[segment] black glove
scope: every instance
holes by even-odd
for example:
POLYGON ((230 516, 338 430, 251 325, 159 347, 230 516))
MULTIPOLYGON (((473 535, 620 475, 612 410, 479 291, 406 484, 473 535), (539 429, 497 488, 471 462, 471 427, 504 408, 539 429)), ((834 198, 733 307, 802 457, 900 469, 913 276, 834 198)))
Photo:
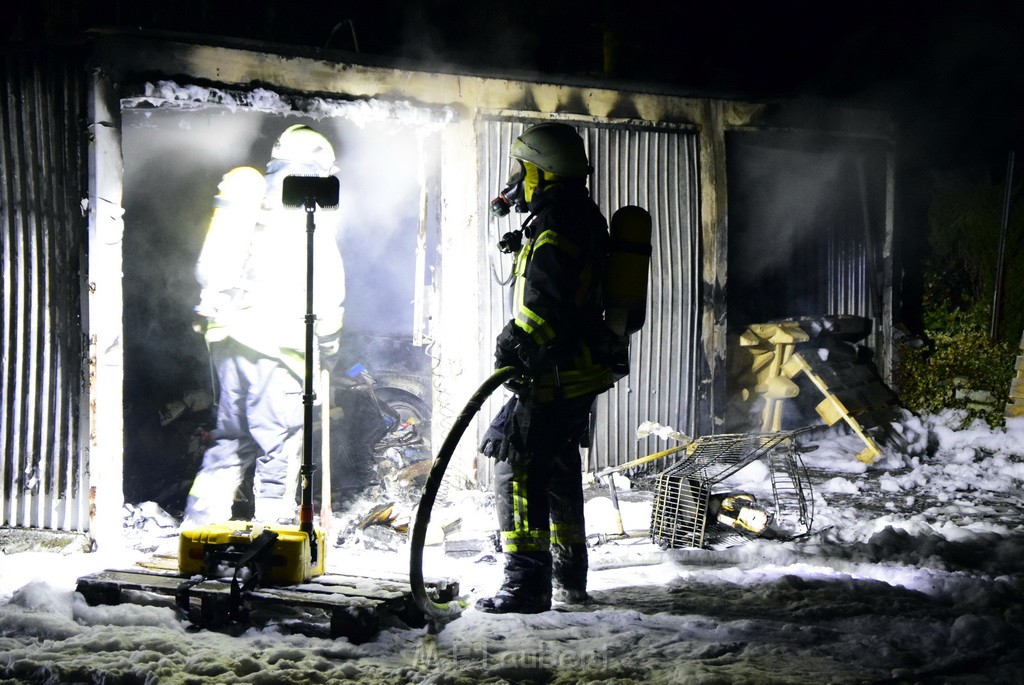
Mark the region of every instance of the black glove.
POLYGON ((528 376, 532 376, 540 372, 542 349, 525 331, 515 325, 513 321, 509 321, 496 338, 495 359, 495 369, 510 366, 520 369, 528 376))
POLYGON ((507 437, 511 429, 513 415, 517 402, 517 398, 513 396, 500 409, 485 432, 479 447, 479 452, 488 457, 497 457, 499 453, 501 444, 507 437))
POLYGON ((526 442, 529 425, 529 413, 525 404, 517 397, 512 397, 498 412, 485 433, 479 448, 481 453, 498 461, 507 461, 510 465, 515 466, 526 452, 526 442))

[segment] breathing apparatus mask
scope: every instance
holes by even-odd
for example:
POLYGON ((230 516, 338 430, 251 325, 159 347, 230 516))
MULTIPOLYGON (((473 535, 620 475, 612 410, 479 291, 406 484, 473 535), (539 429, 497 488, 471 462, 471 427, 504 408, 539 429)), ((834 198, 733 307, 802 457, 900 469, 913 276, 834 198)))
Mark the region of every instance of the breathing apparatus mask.
MULTIPOLYGON (((506 187, 491 202, 491 213, 493 217, 500 218, 508 215, 513 207, 519 213, 530 212, 528 204, 537 193, 542 181, 542 174, 539 168, 533 164, 526 164, 521 160, 513 158, 506 187)), ((498 242, 498 247, 501 252, 508 254, 515 254, 521 249, 524 230, 520 229, 505 233, 498 242)))
POLYGON ((526 170, 524 164, 519 159, 513 159, 506 185, 496 197, 491 200, 490 206, 491 216, 498 218, 507 216, 513 207, 520 213, 528 211, 526 203, 524 184, 526 177, 526 170))

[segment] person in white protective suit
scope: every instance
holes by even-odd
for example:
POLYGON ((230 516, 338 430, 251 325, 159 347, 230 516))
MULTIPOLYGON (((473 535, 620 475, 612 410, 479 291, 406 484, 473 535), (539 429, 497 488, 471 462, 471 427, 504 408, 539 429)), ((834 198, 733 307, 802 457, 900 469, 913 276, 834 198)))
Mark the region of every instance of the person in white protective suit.
MULTIPOLYGON (((195 271, 202 290, 196 312, 205 324, 205 336, 219 383, 219 402, 212 446, 207 450, 187 498, 182 529, 228 521, 246 470, 254 465, 254 519, 266 523, 291 522, 297 515, 296 495, 302 449, 307 253, 306 217, 303 210, 282 207, 282 186, 285 176, 327 176, 336 172, 335 155, 329 140, 307 126, 293 125, 283 132, 274 145, 266 176, 252 167, 237 167, 222 176, 209 228, 195 271)), ((329 368, 337 354, 344 310, 345 276, 331 212, 317 213, 313 255, 315 331, 319 364, 329 368)))

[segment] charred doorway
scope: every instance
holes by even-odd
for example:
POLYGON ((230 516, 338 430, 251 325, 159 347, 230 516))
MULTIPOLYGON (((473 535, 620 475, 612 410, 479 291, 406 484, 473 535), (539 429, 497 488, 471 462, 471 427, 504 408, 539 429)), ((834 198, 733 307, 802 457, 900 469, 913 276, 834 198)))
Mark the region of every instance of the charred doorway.
POLYGON ((753 417, 737 415, 729 410, 741 388, 736 379, 745 359, 738 347, 738 338, 750 325, 810 317, 856 316, 870 320, 870 331, 860 343, 870 351, 884 346, 886 294, 892 280, 888 276, 890 174, 888 145, 878 139, 787 132, 739 131, 726 134, 728 189, 728 265, 727 298, 729 375, 725 413, 730 429, 745 430, 754 427, 753 417))
MULTIPOLYGON (((317 222, 337 221, 337 245, 344 260, 345 311, 339 356, 331 379, 331 461, 335 504, 341 506, 373 485, 383 452, 391 448, 398 466, 429 455, 429 429, 431 399, 430 358, 422 340, 422 312, 417 310, 436 260, 436 138, 377 103, 347 103, 349 108, 314 117, 291 112, 242 107, 156 104, 140 99, 122 107, 122 151, 124 163, 124 490, 127 503, 156 502, 170 514, 179 515, 215 425, 217 388, 205 340, 193 325, 200 289, 194 272, 223 173, 242 165, 265 170, 275 140, 289 125, 306 124, 330 139, 336 153, 341 195, 338 210, 317 212, 317 222)), ((295 240, 305 241, 303 212, 297 211, 295 240)), ((235 510, 247 515, 244 498, 235 510)), ((321 447, 316 443, 314 453, 320 462, 321 447)))

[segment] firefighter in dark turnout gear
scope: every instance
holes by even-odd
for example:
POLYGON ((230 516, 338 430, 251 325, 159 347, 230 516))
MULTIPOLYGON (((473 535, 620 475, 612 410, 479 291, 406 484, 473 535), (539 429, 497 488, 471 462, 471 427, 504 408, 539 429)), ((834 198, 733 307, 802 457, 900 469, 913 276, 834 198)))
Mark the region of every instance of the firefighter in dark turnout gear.
POLYGON ((492 423, 480 451, 497 459, 494 471, 497 515, 505 561, 505 580, 495 596, 478 600, 476 608, 489 613, 538 613, 551 608, 553 586, 556 599, 575 603, 586 601, 587 559, 583 505, 581 443, 589 437, 591 411, 595 398, 613 385, 612 373, 600 352, 608 334, 602 315, 601 283, 608 244, 608 223, 589 195, 585 184, 590 168, 581 138, 572 126, 560 123, 543 123, 527 129, 511 146, 513 162, 508 187, 494 202, 530 212, 515 259, 512 317, 496 339, 495 368, 513 366, 521 369, 525 381, 510 386, 515 393, 492 423))

